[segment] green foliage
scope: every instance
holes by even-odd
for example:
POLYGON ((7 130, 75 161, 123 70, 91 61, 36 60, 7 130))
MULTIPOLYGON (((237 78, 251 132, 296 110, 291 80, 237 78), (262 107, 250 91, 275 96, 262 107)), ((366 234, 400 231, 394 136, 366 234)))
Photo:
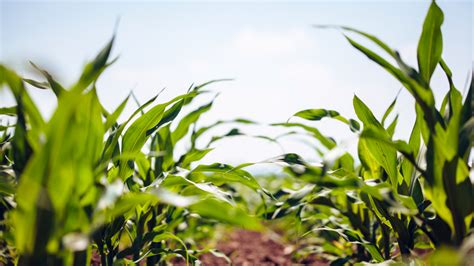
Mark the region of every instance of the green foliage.
MULTIPOLYGON (((295 217, 299 228, 305 231, 303 241, 309 241, 308 236, 317 235, 335 246, 323 248, 322 252, 331 255, 341 242, 354 244, 357 248, 338 253, 335 263, 340 261, 345 253, 347 261, 360 261, 379 262, 397 257, 397 249, 405 259, 416 251, 417 244, 425 243, 433 248, 444 246, 459 247, 473 229, 473 184, 469 176, 472 166, 468 163, 471 153, 473 140, 472 129, 472 98, 473 88, 472 81, 464 101, 452 80, 452 73, 442 58, 442 38, 441 27, 444 14, 433 0, 426 17, 418 46, 418 69, 408 66, 396 51, 373 35, 349 27, 327 26, 316 26, 322 28, 335 27, 341 30, 350 44, 397 79, 415 99, 416 120, 408 141, 393 139, 398 117, 387 123, 396 103, 396 99, 388 106, 380 121, 359 97, 354 96, 353 103, 355 112, 363 127, 350 127, 354 132, 358 132, 358 158, 361 165, 355 165, 355 159, 341 148, 332 138, 324 136, 314 127, 297 123, 273 124, 277 126, 298 127, 310 132, 314 139, 327 149, 324 156, 323 165, 315 166, 305 162, 300 156, 297 163, 288 161, 283 170, 298 183, 307 184, 297 191, 278 190, 274 193, 279 203, 261 210, 268 219, 295 217), (430 81, 438 64, 448 79, 449 87, 441 107, 436 107, 430 81), (368 40, 383 50, 386 54, 397 62, 398 66, 393 65, 381 55, 362 45, 345 33, 350 33, 368 40)), ((337 111, 323 109, 311 109, 298 112, 293 115, 313 122, 327 117, 339 120, 347 124, 353 120, 342 117, 337 111)))
MULTIPOLYGON (((263 191, 251 174, 241 169, 233 170, 231 166, 192 166, 210 152, 211 148, 198 149, 195 142, 205 131, 188 133, 202 115, 212 108, 213 101, 190 112, 177 122, 176 117, 213 81, 191 87, 188 92, 163 103, 155 104, 156 96, 140 106, 123 122, 117 122, 128 102, 128 97, 112 112, 106 111, 97 97, 95 84, 101 73, 114 62, 109 60, 114 41, 113 37, 93 61, 87 63, 79 79, 70 89, 66 89, 46 71, 32 64, 45 78, 45 82, 22 78, 6 67, 0 65, 0 84, 10 90, 16 100, 16 106, 1 108, 1 115, 11 117, 12 124, 2 125, 2 137, 0 189, 2 208, 2 237, 7 248, 2 254, 8 254, 8 261, 24 265, 87 264, 93 254, 99 254, 102 264, 111 265, 119 261, 126 263, 145 261, 149 264, 163 263, 171 256, 179 256, 194 264, 200 262, 190 251, 198 249, 188 232, 198 232, 219 222, 254 229, 262 228, 257 218, 249 213, 242 198, 234 199, 233 194, 237 192, 227 181, 247 185, 259 193, 263 191), (25 83, 41 89, 52 90, 57 99, 57 108, 49 121, 44 120, 25 87, 25 83), (176 160, 175 143, 186 140, 193 145, 176 160)), ((210 129, 220 123, 205 128, 210 129)))
POLYGON ((323 26, 340 29, 351 45, 398 80, 415 101, 414 112, 416 119, 407 141, 394 139, 398 116, 392 114, 398 101, 396 97, 379 118, 362 99, 354 95, 353 106, 357 119, 348 118, 331 109, 308 109, 296 113, 291 117, 305 122, 274 123, 270 126, 295 130, 274 138, 258 135, 250 136, 275 143, 283 136, 303 133, 318 144, 314 152, 322 156, 322 164, 312 164, 296 153, 289 153, 261 162, 282 165, 283 175, 257 178, 243 168, 256 164, 249 163, 233 166, 221 163, 198 164, 213 149, 212 145, 224 138, 247 135, 237 128, 213 137, 202 147, 199 141, 215 127, 231 124, 251 125, 257 123, 244 119, 223 120, 198 128, 197 122, 212 108, 216 95, 205 104, 192 109, 195 98, 205 96, 204 88, 220 80, 213 80, 190 88, 183 94, 157 104, 159 94, 137 107, 125 120, 120 119, 130 97, 125 98, 115 110, 107 111, 98 98, 96 84, 100 76, 115 60, 110 60, 114 41, 114 36, 92 61, 88 62, 78 80, 69 88, 61 85, 49 72, 31 63, 46 81, 23 78, 0 64, 0 88, 7 89, 14 97, 16 105, 0 107, 0 263, 27 265, 89 265, 92 256, 99 256, 103 265, 162 264, 177 256, 192 264, 200 264, 198 255, 207 252, 223 255, 196 244, 203 239, 210 238, 216 225, 222 223, 254 230, 262 230, 262 220, 272 221, 269 225, 278 226, 279 220, 288 239, 297 243, 296 257, 313 253, 322 254, 335 265, 361 262, 420 263, 412 257, 421 249, 435 250, 428 263, 450 256, 459 261, 462 256, 452 250, 472 240, 474 204, 471 157, 474 134, 474 88, 472 81, 464 98, 453 82, 453 74, 442 57, 442 33, 443 13, 433 0, 426 16, 417 50, 418 68, 407 65, 396 51, 375 36, 349 27, 323 26), (350 154, 337 140, 325 135, 312 124, 324 119, 335 119, 345 124, 358 137, 357 154, 350 154), (57 106, 50 120, 44 119, 26 88, 26 84, 35 88, 52 92, 57 100, 57 106), (449 85, 442 103, 437 107, 430 82, 436 69, 443 71, 449 85), (354 37, 365 39, 384 51, 383 56, 360 44, 354 37), (187 150, 180 154, 176 147, 179 142, 187 142, 187 150))

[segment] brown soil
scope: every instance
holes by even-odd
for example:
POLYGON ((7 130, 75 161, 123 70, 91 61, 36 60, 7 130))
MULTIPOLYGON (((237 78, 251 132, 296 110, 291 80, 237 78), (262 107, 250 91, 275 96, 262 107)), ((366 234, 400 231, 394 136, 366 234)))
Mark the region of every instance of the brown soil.
MULTIPOLYGON (((303 260, 296 262, 292 261, 292 248, 284 245, 276 240, 271 238, 268 234, 245 230, 235 230, 220 239, 215 248, 230 258, 233 266, 280 266, 301 265, 322 266, 329 265, 329 262, 315 255, 311 255, 303 260)), ((204 266, 225 266, 229 265, 224 258, 217 257, 210 253, 205 253, 198 257, 204 266)), ((99 254, 93 250, 91 265, 97 266, 101 265, 99 254)), ((171 262, 172 265, 179 266, 186 266, 185 260, 181 258, 174 258, 171 262)), ((140 265, 146 265, 144 259, 140 265)))
MULTIPOLYGON (((317 266, 328 265, 328 263, 314 258, 309 258, 306 260, 299 263, 292 262, 291 257, 291 250, 287 249, 286 250, 284 245, 272 239, 267 235, 257 232, 242 230, 236 230, 229 235, 218 242, 216 249, 228 256, 232 260, 232 265, 239 266, 252 266, 257 265, 261 266, 270 265, 275 266, 304 265, 312 265, 317 266)), ((220 266, 229 265, 225 259, 217 257, 207 252, 199 257, 204 266, 220 266)), ((186 265, 183 259, 172 261, 172 265, 186 265)))

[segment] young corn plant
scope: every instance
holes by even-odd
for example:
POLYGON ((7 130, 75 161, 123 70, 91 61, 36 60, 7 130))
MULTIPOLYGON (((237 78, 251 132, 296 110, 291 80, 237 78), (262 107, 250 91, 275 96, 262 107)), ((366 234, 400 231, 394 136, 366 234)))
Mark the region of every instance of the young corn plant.
POLYGON ((398 67, 391 64, 380 56, 347 37, 350 44, 381 66, 400 81, 416 100, 416 122, 408 143, 398 140, 392 140, 391 136, 385 132, 361 104, 355 99, 355 111, 365 126, 360 138, 366 143, 372 157, 386 172, 393 187, 393 192, 406 196, 410 196, 417 205, 420 215, 417 219, 419 226, 426 226, 427 231, 436 247, 442 244, 459 246, 472 227, 473 209, 473 185, 469 177, 470 166, 469 159, 472 150, 473 94, 472 80, 464 101, 461 93, 455 86, 452 80, 452 73, 442 58, 442 38, 441 27, 443 20, 443 12, 433 0, 424 22, 417 50, 418 66, 417 70, 403 62, 398 53, 376 38, 360 31, 356 32, 372 41, 381 48, 398 63, 398 67), (431 76, 438 65, 445 74, 450 87, 440 107, 436 107, 433 92, 430 86, 431 76), (396 161, 389 158, 386 152, 402 154, 402 163, 398 168, 396 161), (420 135, 426 149, 423 153, 419 153, 420 135))
MULTIPOLYGON (((275 218, 290 213, 295 213, 305 228, 312 232, 324 232, 332 241, 336 233, 348 242, 356 244, 358 252, 345 258, 345 261, 352 259, 378 262, 395 257, 399 252, 405 257, 414 251, 416 247, 426 243, 435 248, 445 245, 459 247, 473 229, 473 183, 469 176, 472 167, 469 163, 473 140, 473 87, 472 82, 463 100, 462 94, 454 85, 451 71, 442 57, 442 34, 443 12, 433 0, 426 16, 417 49, 418 69, 404 63, 399 53, 373 35, 349 27, 333 26, 316 26, 321 28, 334 27, 340 29, 349 43, 396 78, 415 99, 416 120, 408 142, 393 139, 398 117, 387 125, 387 118, 396 104, 395 99, 379 121, 367 105, 355 95, 353 102, 355 111, 362 126, 356 120, 343 118, 337 111, 322 109, 312 109, 299 112, 294 115, 314 122, 328 117, 343 122, 359 134, 358 147, 359 166, 354 167, 354 159, 339 148, 333 139, 323 136, 316 128, 298 123, 284 123, 275 125, 301 128, 314 137, 328 152, 324 155, 325 161, 322 166, 312 166, 294 154, 285 169, 291 176, 309 182, 311 186, 295 192, 274 194, 284 196, 279 203, 267 212, 267 217, 275 218), (438 67, 445 73, 449 86, 440 107, 436 106, 430 82, 434 71, 438 67), (349 37, 346 33, 352 33, 368 40, 383 50, 396 65, 349 37), (392 245, 392 239, 396 240, 397 246, 392 245), (317 220, 316 224, 306 223, 317 220), (325 205, 329 210, 319 207, 325 205)), ((335 252, 335 248, 330 246, 329 251, 335 252)))
POLYGON ((111 113, 101 105, 96 93, 96 82, 102 72, 116 60, 109 61, 114 37, 96 57, 87 64, 77 82, 67 90, 50 73, 32 64, 46 78, 45 82, 22 78, 5 66, 0 66, 0 86, 9 89, 16 101, 16 106, 1 108, 0 116, 7 117, 1 127, 1 173, 0 177, 2 253, 3 262, 24 265, 85 265, 98 258, 103 265, 111 265, 117 262, 154 264, 163 263, 171 257, 178 256, 193 264, 199 263, 197 255, 210 250, 199 250, 190 232, 196 232, 220 222, 256 229, 261 228, 258 220, 247 213, 242 197, 233 197, 232 183, 240 183, 260 193, 264 191, 248 172, 222 164, 190 166, 210 152, 212 148, 198 149, 196 144, 199 137, 214 126, 226 123, 250 123, 246 120, 224 121, 196 130, 195 125, 201 115, 210 110, 213 101, 190 112, 177 121, 178 115, 194 98, 207 92, 203 88, 214 81, 191 87, 188 92, 161 104, 155 104, 156 96, 138 107, 134 113, 123 122, 117 122, 128 101, 129 96, 111 113), (26 83, 41 89, 51 90, 57 97, 57 108, 49 121, 45 121, 25 87, 26 83), (186 140, 193 145, 178 158, 174 148, 177 142, 186 140))

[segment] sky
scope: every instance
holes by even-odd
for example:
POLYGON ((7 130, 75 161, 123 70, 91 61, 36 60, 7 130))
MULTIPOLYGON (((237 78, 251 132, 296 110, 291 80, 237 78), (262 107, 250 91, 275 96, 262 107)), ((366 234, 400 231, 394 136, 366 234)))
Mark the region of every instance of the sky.
MULTIPOLYGON (((185 92, 192 83, 197 84, 214 79, 233 78, 233 81, 214 84, 209 89, 220 93, 212 109, 198 125, 206 125, 218 120, 242 117, 266 124, 286 121, 297 111, 312 108, 323 108, 336 110, 346 117, 356 118, 351 103, 356 94, 380 117, 402 87, 396 80, 349 45, 338 30, 316 29, 312 25, 348 25, 375 35, 400 52, 405 61, 416 67, 416 48, 429 1, 258 1, 210 2, 188 1, 171 2, 155 1, 136 2, 116 1, 0 1, 0 61, 27 78, 40 78, 28 64, 28 59, 47 69, 64 84, 71 85, 78 78, 85 63, 94 57, 111 37, 118 20, 113 56, 119 56, 119 60, 105 72, 98 82, 99 97, 108 110, 113 110, 132 90, 140 102, 144 102, 166 87, 158 102, 185 92)), ((461 1, 438 1, 445 14, 442 30, 444 40, 443 57, 453 71, 455 84, 463 91, 471 72, 473 57, 472 1, 461 1)), ((246 137, 236 137, 216 142, 214 150, 202 162, 243 163, 261 161, 286 152, 295 152, 303 155, 311 161, 319 161, 309 139, 298 137, 283 138, 281 146, 263 140, 246 137)), ((411 96, 402 88, 395 110, 399 115, 396 138, 407 139, 414 121, 414 105, 411 96)), ((324 133, 337 139, 350 151, 355 151, 356 136, 344 125, 336 121, 326 120, 309 124, 317 127, 324 133)), ((57 102, 51 92, 30 89, 36 102, 48 118, 52 113, 57 102)), ((432 85, 438 103, 449 87, 439 68, 433 78, 432 85)), ((247 134, 276 136, 285 130, 264 126, 245 126, 241 130, 247 134)), ((0 106, 12 104, 11 96, 5 91, 0 91, 0 106)), ((213 97, 209 95, 198 99, 197 105, 208 102, 213 97)), ((363 44, 378 51, 374 46, 357 36, 352 36, 363 44)), ((221 127, 210 133, 218 134, 226 132, 231 128, 221 127)), ((130 101, 125 113, 130 114, 136 106, 130 101)))

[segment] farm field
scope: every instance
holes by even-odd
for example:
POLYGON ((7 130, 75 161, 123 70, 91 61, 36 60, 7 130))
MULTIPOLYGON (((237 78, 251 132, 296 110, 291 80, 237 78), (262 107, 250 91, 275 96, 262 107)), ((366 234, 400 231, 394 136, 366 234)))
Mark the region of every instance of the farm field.
MULTIPOLYGON (((0 63, 0 90, 13 96, 15 105, 0 105, 0 265, 474 265, 474 176, 472 148, 474 140, 474 90, 472 71, 465 88, 453 81, 453 72, 443 56, 443 10, 433 1, 428 3, 416 49, 417 65, 409 65, 395 48, 375 35, 348 26, 314 25, 315 30, 341 32, 350 52, 359 54, 399 83, 401 89, 414 99, 414 106, 397 106, 398 94, 382 113, 375 112, 362 98, 354 94, 352 104, 356 116, 349 117, 331 107, 331 103, 289 114, 290 120, 265 125, 248 117, 231 117, 208 124, 199 123, 211 110, 218 94, 213 88, 231 80, 219 79, 193 85, 169 100, 162 100, 161 92, 141 103, 132 92, 113 109, 106 108, 100 99, 98 81, 105 72, 112 72, 121 59, 113 56, 116 35, 86 64, 72 86, 66 86, 49 70, 31 61, 31 68, 43 78, 37 79, 21 75, 8 65, 0 63), (279 153, 265 160, 232 165, 218 161, 211 163, 201 162, 225 139, 245 136, 279 145, 280 139, 293 135, 303 136, 315 145, 309 146, 320 159, 316 163, 297 152, 279 153), (322 120, 334 120, 356 136, 357 150, 349 151, 341 140, 324 134, 319 126, 322 120), (398 108, 411 108, 414 121, 406 139, 397 138, 398 108), (50 117, 43 114, 32 94, 34 90, 48 91, 58 104, 50 117), (432 79, 435 71, 441 73, 447 84, 442 101, 435 101, 432 79), (247 134, 240 128, 251 125, 285 131, 277 137, 247 134), (251 172, 253 166, 279 168, 279 172, 251 172), (197 99, 205 99, 205 104, 196 105, 197 99), (134 109, 129 115, 126 108, 134 109)), ((375 90, 372 97, 380 97, 375 90)))

